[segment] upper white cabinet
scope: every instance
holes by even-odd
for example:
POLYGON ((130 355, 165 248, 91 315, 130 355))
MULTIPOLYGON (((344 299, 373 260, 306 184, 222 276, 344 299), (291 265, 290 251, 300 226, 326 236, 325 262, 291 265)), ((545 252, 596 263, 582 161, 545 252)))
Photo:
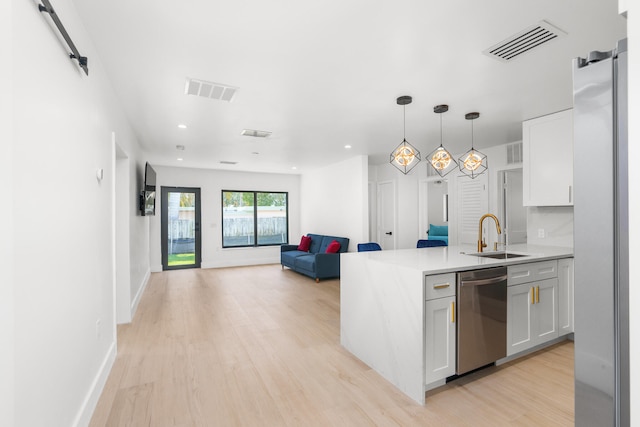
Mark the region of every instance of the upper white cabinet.
POLYGON ((523 205, 528 206, 573 206, 573 111, 571 109, 529 120, 523 122, 523 205))

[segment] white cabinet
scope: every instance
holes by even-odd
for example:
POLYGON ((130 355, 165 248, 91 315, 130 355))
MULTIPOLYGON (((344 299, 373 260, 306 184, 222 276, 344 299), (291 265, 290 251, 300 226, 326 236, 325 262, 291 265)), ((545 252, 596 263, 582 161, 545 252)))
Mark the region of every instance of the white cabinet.
POLYGON ((557 299, 558 289, 558 278, 539 281, 507 287, 507 356, 521 352, 537 345, 558 337, 557 299))
POLYGON ((523 122, 523 205, 528 206, 573 206, 573 110, 567 110, 529 120, 523 122))
POLYGON ((573 258, 558 259, 558 309, 559 331, 560 336, 574 332, 574 262, 573 258))
POLYGON ((456 331, 455 322, 455 296, 426 301, 425 308, 425 384, 429 384, 439 380, 443 380, 450 376, 455 374, 455 354, 456 348, 455 335, 456 331))
MULTIPOLYGON (((556 338, 559 336, 559 293, 558 274, 561 264, 564 272, 568 272, 564 266, 567 260, 561 260, 562 264, 555 260, 513 265, 508 266, 507 311, 507 357, 556 338)), ((563 275, 561 280, 565 280, 563 275)))
POLYGON ((509 286, 557 277, 558 273, 558 264, 557 260, 551 260, 532 263, 513 265, 507 266, 508 282, 509 286))
POLYGON ((444 383, 446 378, 455 374, 456 354, 456 341, 455 278, 455 273, 425 276, 425 381, 426 385, 436 382, 444 383))

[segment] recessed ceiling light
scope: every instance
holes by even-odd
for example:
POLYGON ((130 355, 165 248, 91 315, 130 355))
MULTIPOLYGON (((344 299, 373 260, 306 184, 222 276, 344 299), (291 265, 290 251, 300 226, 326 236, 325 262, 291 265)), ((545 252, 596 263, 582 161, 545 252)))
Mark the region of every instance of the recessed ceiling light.
POLYGON ((295 166, 294 166, 290 169, 295 170, 298 168, 295 166))
POLYGON ((188 127, 184 124, 178 124, 178 128, 182 129, 186 129, 188 127))
POLYGON ((177 158, 178 161, 183 161, 183 158, 177 158))
POLYGON ((346 149, 350 149, 353 147, 350 145, 345 145, 344 148, 346 149))
POLYGON ((252 129, 243 129, 241 133, 241 135, 261 138, 265 138, 271 135, 273 133, 269 131, 254 130, 252 129))

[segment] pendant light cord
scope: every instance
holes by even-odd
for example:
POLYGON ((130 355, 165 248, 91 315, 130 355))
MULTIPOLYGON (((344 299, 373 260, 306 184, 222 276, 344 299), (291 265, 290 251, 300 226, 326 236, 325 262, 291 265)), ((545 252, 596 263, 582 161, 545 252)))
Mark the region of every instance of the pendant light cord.
POLYGON ((440 119, 440 139, 441 139, 440 144, 441 148, 443 146, 442 141, 443 141, 442 126, 442 113, 439 113, 440 119))
POLYGON ((471 120, 472 130, 472 145, 471 149, 474 150, 474 129, 473 120, 471 120))
POLYGON ((403 140, 406 141, 406 105, 403 105, 403 140))

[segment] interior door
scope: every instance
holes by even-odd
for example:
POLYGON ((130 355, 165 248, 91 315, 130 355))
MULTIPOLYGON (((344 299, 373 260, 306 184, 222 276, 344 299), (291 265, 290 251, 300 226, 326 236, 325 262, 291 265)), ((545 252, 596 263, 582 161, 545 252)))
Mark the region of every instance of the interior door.
POLYGON ((191 268, 200 268, 201 262, 201 240, 200 223, 201 219, 200 204, 200 188, 168 187, 162 186, 161 191, 161 238, 163 270, 191 268))
POLYGON ((391 249, 395 249, 396 236, 395 217, 396 204, 395 199, 395 184, 392 180, 388 182, 382 182, 378 183, 378 241, 383 249, 387 250, 391 249))
MULTIPOLYGON (((457 192, 458 200, 457 207, 458 211, 457 220, 458 218, 457 228, 458 244, 476 244, 478 240, 478 227, 479 221, 482 215, 488 212, 488 207, 487 174, 485 173, 474 179, 464 176, 459 176, 457 183, 457 192)), ((487 236, 488 226, 492 227, 495 233, 495 224, 489 220, 485 220, 484 225, 483 236, 487 236)), ((490 242, 489 237, 486 242, 490 242)))

